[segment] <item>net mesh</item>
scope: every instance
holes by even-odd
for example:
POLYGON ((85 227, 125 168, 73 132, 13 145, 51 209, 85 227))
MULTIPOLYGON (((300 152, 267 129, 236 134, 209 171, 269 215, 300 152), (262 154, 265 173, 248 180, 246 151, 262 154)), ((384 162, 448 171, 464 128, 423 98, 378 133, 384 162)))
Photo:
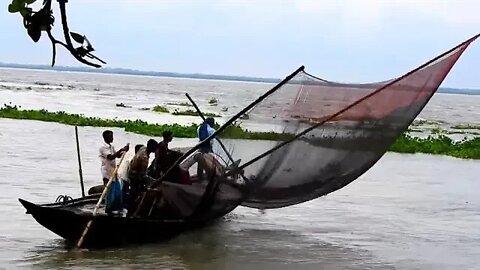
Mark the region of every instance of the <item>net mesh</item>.
POLYGON ((245 167, 245 174, 256 186, 241 205, 257 208, 278 208, 307 201, 329 193, 345 186, 360 176, 376 163, 400 134, 404 132, 430 99, 462 53, 474 39, 473 38, 427 64, 395 80, 368 84, 343 84, 326 81, 315 77, 305 72, 301 72, 278 90, 258 104, 248 114, 248 120, 242 120, 241 127, 283 133, 277 141, 261 142, 243 142, 236 140, 224 140, 234 148, 250 149, 235 157, 247 161, 276 146, 282 146, 245 167), (283 142, 299 137, 287 144, 283 142))

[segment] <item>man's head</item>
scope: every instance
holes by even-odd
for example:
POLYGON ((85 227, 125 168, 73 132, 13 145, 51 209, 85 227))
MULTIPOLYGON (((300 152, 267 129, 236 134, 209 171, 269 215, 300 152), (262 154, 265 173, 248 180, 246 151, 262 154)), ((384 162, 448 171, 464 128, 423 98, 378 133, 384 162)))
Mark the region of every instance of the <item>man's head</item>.
POLYGON ((173 137, 173 133, 171 131, 167 130, 162 133, 163 141, 166 143, 168 143, 172 141, 173 137))
POLYGON ((147 146, 147 152, 150 153, 155 152, 158 146, 157 140, 156 142, 154 139, 150 139, 149 141, 148 139, 147 146))
POLYGON ((210 126, 213 128, 215 123, 215 122, 214 118, 210 117, 209 117, 205 119, 205 122, 210 126))
POLYGON ((139 150, 140 148, 144 146, 145 145, 139 144, 138 143, 135 147, 135 155, 139 150))
POLYGON ((104 141, 109 144, 113 142, 113 132, 110 130, 105 130, 102 134, 104 141))

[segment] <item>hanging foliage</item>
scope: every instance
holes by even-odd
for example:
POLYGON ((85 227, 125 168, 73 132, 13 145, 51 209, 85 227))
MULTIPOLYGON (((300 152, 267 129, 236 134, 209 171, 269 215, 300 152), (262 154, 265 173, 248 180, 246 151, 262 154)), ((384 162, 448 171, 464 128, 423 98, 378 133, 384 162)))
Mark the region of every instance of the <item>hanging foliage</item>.
POLYGON ((103 64, 107 64, 104 61, 92 54, 94 48, 85 35, 74 32, 70 32, 67 21, 66 8, 66 4, 69 0, 57 0, 61 16, 61 20, 64 37, 64 41, 56 39, 51 32, 54 25, 55 19, 53 15, 52 4, 52 0, 44 0, 41 9, 35 12, 31 6, 38 0, 12 0, 8 7, 8 11, 11 13, 18 13, 22 16, 24 26, 27 31, 27 33, 34 42, 38 42, 42 36, 42 32, 45 32, 52 43, 52 66, 55 66, 56 50, 56 44, 65 47, 80 63, 99 68, 101 65, 90 60, 94 60, 103 64), (72 40, 78 44, 74 45, 72 40))

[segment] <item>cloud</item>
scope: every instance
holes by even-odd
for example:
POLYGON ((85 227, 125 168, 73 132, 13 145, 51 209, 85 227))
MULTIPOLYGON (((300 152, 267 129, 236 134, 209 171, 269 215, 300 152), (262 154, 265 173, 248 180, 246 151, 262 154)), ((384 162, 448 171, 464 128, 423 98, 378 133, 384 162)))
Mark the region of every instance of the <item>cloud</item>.
POLYGON ((480 10, 480 1, 472 0, 459 0, 455 1, 449 0, 423 0, 419 1, 409 0, 374 0, 352 1, 311 0, 295 0, 297 11, 319 15, 338 15, 337 19, 341 21, 348 21, 352 23, 363 23, 370 24, 373 22, 377 22, 388 19, 389 14, 411 13, 428 18, 454 24, 480 24, 480 16, 478 16, 478 10, 480 10))
POLYGON ((480 1, 470 0, 446 1, 448 0, 433 0, 411 1, 406 1, 394 0, 392 3, 392 8, 397 7, 417 14, 448 23, 459 25, 472 24, 480 25, 480 16, 478 16, 478 12, 480 9, 480 1))

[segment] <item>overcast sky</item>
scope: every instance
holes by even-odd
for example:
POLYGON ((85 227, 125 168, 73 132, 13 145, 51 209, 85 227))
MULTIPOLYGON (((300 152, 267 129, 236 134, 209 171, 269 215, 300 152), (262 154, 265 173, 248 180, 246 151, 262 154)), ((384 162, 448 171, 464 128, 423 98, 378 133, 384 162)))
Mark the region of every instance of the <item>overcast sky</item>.
MULTIPOLYGON (((110 67, 121 67, 145 70, 216 74, 282 78, 303 64, 309 72, 325 79, 346 82, 364 82, 384 80, 401 75, 470 37, 480 32, 480 1, 476 0, 382 0, 236 0, 171 0, 72 0, 68 2, 69 21, 72 31, 85 33, 92 42, 99 56, 105 59, 110 67)), ((0 61, 5 62, 40 64, 50 64, 51 45, 45 37, 36 45, 29 39, 18 15, 7 14, 7 0, 2 0, 4 10, 0 18, 0 22, 4 27, 0 61)), ((462 57, 442 86, 480 88, 480 44, 474 43, 462 57)), ((59 53, 57 60, 57 65, 80 65, 65 53, 59 53)), ((61 19, 57 16, 57 31, 61 19)))

